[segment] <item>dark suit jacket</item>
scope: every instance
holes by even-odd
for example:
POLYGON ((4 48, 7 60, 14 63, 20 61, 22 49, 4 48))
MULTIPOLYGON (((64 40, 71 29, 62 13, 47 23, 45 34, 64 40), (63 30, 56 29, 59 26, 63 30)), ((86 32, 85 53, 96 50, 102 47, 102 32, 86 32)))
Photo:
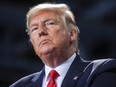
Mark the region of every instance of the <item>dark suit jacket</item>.
MULTIPOLYGON (((97 60, 90 62, 85 61, 83 60, 77 55, 75 59, 69 69, 64 79, 61 87, 116 87, 116 60, 110 59, 105 59, 97 60)), ((16 82, 9 87, 42 87, 42 83, 44 74, 44 69, 39 72, 32 74, 21 79, 16 82)))

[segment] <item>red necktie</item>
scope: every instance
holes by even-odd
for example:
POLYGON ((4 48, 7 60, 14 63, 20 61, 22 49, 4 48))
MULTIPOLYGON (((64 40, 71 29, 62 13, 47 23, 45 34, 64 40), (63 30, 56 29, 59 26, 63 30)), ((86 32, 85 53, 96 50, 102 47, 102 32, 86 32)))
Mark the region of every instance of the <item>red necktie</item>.
POLYGON ((50 79, 48 83, 47 87, 57 87, 55 80, 59 75, 55 70, 51 70, 49 74, 50 75, 50 79))

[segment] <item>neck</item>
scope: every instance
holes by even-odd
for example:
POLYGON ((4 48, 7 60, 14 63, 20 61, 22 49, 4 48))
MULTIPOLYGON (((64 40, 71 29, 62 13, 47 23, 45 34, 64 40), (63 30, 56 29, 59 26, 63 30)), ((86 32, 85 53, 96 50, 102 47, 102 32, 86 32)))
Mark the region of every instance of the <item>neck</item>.
POLYGON ((75 51, 71 51, 69 52, 65 51, 65 52, 62 53, 62 52, 55 54, 57 53, 53 53, 53 54, 46 57, 44 61, 43 59, 43 63, 52 68, 55 68, 67 60, 72 56, 75 51))

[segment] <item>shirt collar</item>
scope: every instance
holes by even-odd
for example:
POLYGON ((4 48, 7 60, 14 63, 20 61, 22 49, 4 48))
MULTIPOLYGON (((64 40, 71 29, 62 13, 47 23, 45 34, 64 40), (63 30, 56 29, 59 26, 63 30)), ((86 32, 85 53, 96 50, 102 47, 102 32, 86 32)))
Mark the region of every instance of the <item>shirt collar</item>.
MULTIPOLYGON (((76 56, 76 53, 74 53, 69 59, 60 65, 55 68, 54 69, 55 70, 59 73, 59 75, 63 77, 64 78, 69 68, 76 56)), ((50 66, 45 65, 45 78, 46 82, 48 79, 48 75, 51 70, 53 70, 53 68, 49 67, 50 66)))

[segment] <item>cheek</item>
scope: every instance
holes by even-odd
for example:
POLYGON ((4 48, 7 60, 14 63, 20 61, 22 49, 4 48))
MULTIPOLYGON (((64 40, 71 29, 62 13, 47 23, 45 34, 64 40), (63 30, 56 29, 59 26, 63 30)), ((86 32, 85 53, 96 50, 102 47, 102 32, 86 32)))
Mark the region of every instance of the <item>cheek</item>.
POLYGON ((58 32, 56 32, 53 37, 53 41, 54 40, 56 44, 62 44, 67 43, 68 45, 69 40, 69 36, 68 32, 62 31, 58 32))

